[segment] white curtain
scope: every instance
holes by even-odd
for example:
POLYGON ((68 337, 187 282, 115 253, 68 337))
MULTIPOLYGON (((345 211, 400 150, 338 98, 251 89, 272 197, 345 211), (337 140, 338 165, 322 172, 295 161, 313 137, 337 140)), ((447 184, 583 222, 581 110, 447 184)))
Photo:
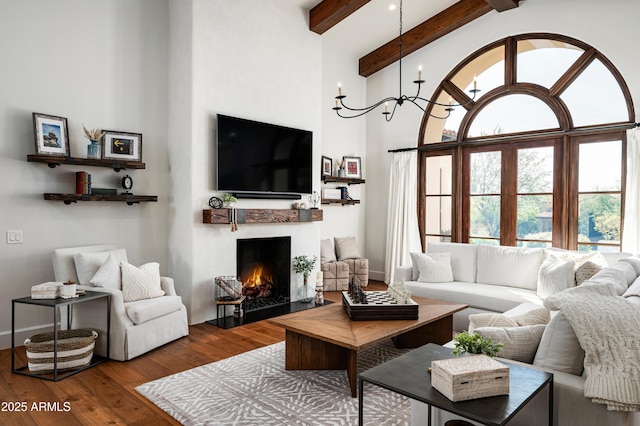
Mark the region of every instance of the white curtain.
POLYGON ((640 128, 627 129, 627 170, 624 221, 624 231, 622 241, 622 251, 629 252, 635 254, 640 253, 640 189, 640 128))
POLYGON ((410 252, 421 252, 421 247, 417 214, 417 151, 394 153, 390 174, 389 197, 387 212, 386 246, 385 265, 385 284, 395 283, 395 272, 396 266, 411 265, 410 252))

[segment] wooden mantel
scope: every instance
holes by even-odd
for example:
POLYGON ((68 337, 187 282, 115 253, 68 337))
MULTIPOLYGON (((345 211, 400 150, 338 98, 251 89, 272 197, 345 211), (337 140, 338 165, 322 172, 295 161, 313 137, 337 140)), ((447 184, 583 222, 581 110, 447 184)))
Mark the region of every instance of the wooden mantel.
MULTIPOLYGON (((323 221, 323 211, 320 209, 238 209, 236 211, 237 224, 265 223, 281 223, 323 221)), ((224 208, 220 209, 203 209, 203 223, 210 224, 230 224, 232 215, 231 210, 233 209, 224 208)))

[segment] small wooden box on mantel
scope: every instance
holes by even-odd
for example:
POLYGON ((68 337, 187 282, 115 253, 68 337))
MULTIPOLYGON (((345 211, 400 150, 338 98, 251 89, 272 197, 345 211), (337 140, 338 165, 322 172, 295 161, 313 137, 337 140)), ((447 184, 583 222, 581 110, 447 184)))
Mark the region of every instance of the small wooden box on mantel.
POLYGON ((500 395, 509 395, 509 368, 503 364, 486 355, 470 355, 461 357, 433 361, 431 369, 431 385, 454 403, 455 402, 500 395))

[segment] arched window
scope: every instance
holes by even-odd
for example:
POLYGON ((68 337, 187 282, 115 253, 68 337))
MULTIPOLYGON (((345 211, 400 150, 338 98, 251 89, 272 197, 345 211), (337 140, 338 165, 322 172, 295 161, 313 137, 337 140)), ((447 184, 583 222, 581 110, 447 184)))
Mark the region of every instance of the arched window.
POLYGON ((421 126, 419 148, 419 213, 423 247, 427 241, 477 242, 517 246, 549 246, 585 250, 619 251, 622 231, 626 153, 626 129, 632 126, 635 116, 629 91, 619 72, 602 54, 589 45, 568 37, 550 34, 524 34, 503 39, 479 50, 456 66, 435 91, 433 98, 444 104, 454 101, 460 104, 446 120, 431 118, 430 114, 446 117, 445 107, 432 105, 425 114, 421 126), (481 91, 473 101, 467 95, 475 83, 481 91))

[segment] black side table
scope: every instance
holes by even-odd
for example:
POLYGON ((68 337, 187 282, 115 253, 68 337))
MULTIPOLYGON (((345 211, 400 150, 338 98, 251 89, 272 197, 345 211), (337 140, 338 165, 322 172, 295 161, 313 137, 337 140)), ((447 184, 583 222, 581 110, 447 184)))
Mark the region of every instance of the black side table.
POLYGON ((546 386, 549 386, 548 417, 548 424, 553 426, 553 374, 531 368, 504 362, 509 368, 510 376, 510 394, 457 402, 453 402, 431 386, 431 379, 428 371, 433 360, 452 358, 451 349, 430 343, 359 374, 359 425, 363 425, 363 383, 368 382, 424 403, 428 405, 428 425, 431 426, 431 406, 435 407, 483 424, 493 426, 502 426, 508 422, 546 386))
POLYGON ((67 377, 94 366, 107 360, 110 348, 110 330, 111 308, 111 294, 102 292, 87 291, 84 295, 77 297, 65 299, 64 298, 48 299, 34 299, 27 297, 12 300, 12 335, 11 358, 11 371, 13 373, 55 381, 61 380, 67 377), (58 373, 57 362, 58 334, 58 308, 66 307, 67 311, 67 330, 71 329, 72 315, 72 306, 75 304, 106 297, 107 321, 107 347, 106 349, 107 357, 103 357, 94 355, 89 365, 68 372, 62 375, 58 373), (17 304, 25 304, 53 308, 54 340, 54 366, 53 377, 48 377, 45 375, 36 374, 28 372, 28 365, 15 368, 15 310, 17 304))

